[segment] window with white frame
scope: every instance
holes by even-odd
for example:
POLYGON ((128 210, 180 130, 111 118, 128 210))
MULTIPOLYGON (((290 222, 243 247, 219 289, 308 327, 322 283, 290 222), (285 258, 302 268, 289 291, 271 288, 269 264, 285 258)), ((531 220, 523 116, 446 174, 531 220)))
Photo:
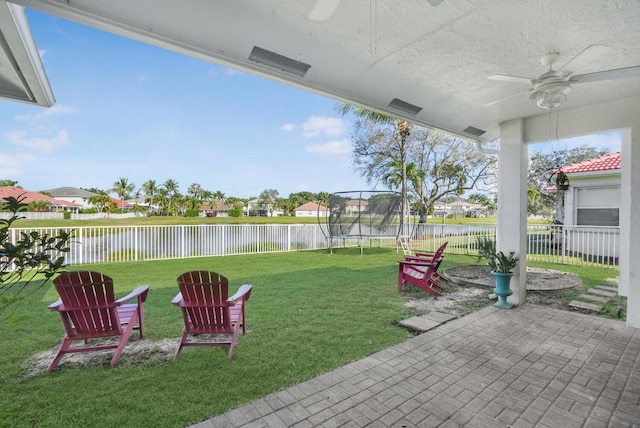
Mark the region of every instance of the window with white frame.
POLYGON ((605 226, 619 226, 620 187, 597 187, 577 188, 576 205, 576 225, 605 226))

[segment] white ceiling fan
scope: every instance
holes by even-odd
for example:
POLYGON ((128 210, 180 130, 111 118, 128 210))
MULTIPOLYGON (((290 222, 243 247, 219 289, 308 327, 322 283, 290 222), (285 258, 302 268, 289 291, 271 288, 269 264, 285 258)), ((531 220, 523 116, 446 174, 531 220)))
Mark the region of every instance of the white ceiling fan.
MULTIPOLYGON (((487 78, 498 81, 524 83, 530 85, 528 93, 530 99, 534 100, 540 108, 549 109, 556 107, 561 103, 566 101, 567 97, 570 93, 572 84, 636 77, 640 76, 640 66, 629 67, 582 74, 576 74, 593 60, 611 49, 609 45, 595 45, 589 46, 565 64, 556 70, 553 69, 553 65, 557 60, 560 54, 556 52, 545 55, 540 58, 540 62, 548 67, 547 71, 536 78, 521 77, 497 74, 487 78)), ((518 95, 514 94, 506 98, 492 102, 486 105, 492 105, 518 95)))
MULTIPOLYGON (((339 4, 340 4, 341 0, 316 0, 315 4, 308 16, 308 19, 315 21, 323 21, 328 19, 332 16, 339 4)), ((433 6, 437 6, 445 0, 427 0, 427 2, 433 6)))

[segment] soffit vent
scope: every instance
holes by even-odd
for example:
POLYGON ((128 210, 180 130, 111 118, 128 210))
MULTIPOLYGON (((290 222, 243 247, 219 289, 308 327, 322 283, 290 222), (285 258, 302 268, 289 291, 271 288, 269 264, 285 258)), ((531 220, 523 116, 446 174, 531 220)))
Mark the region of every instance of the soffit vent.
POLYGON ((412 104, 408 103, 397 98, 395 98, 387 105, 390 107, 403 112, 414 116, 422 110, 422 108, 412 104))
POLYGON ((308 64, 294 60, 290 58, 262 48, 254 46, 250 55, 249 60, 293 74, 300 77, 303 77, 311 66, 308 64))
POLYGON ((469 126, 463 130, 463 132, 470 135, 479 136, 485 133, 486 131, 476 128, 472 126, 469 126))

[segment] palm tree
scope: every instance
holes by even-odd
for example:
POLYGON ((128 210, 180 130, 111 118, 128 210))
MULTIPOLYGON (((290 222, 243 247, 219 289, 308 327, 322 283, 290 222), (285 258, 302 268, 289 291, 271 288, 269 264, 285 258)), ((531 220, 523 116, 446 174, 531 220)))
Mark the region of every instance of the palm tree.
POLYGON ((130 199, 131 195, 135 188, 135 184, 130 182, 127 178, 119 178, 113 185, 112 191, 116 193, 121 200, 125 200, 130 199))
POLYGON ((155 180, 148 180, 142 184, 142 190, 145 195, 145 201, 148 205, 149 211, 151 210, 155 202, 155 198, 157 197, 158 188, 155 180))
POLYGON ((187 203, 187 207, 194 209, 199 208, 202 204, 206 191, 202 188, 200 184, 196 183, 192 183, 187 190, 187 194, 189 195, 187 203))
POLYGON ((178 211, 178 206, 179 204, 178 199, 181 197, 178 186, 178 182, 172 179, 167 179, 163 185, 165 190, 167 191, 167 195, 166 195, 168 199, 167 204, 167 209, 166 213, 170 215, 175 215, 178 211))
POLYGON ((160 215, 167 215, 168 211, 169 203, 169 194, 166 188, 160 187, 157 191, 156 198, 156 202, 160 215))
POLYGON ((411 132, 411 126, 408 122, 383 113, 378 112, 350 104, 344 103, 340 103, 337 108, 338 112, 343 116, 351 113, 367 121, 376 123, 392 125, 394 127, 396 136, 399 138, 399 155, 401 171, 401 195, 402 201, 401 214, 403 222, 408 212, 407 183, 407 140, 411 132))

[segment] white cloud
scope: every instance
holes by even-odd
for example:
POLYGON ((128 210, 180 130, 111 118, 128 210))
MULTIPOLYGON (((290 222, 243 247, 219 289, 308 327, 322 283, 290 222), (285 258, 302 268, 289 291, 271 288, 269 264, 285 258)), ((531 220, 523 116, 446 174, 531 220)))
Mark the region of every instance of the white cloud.
POLYGON ((7 179, 15 180, 25 176, 24 172, 26 168, 25 164, 32 163, 38 161, 35 157, 29 154, 16 156, 12 155, 0 154, 0 177, 3 177, 7 179))
POLYGON ((28 148, 35 151, 44 152, 50 152, 59 147, 69 144, 67 129, 61 129, 56 136, 49 138, 35 137, 27 139, 25 131, 6 132, 5 137, 9 143, 28 148))
POLYGON ((219 66, 221 67, 216 67, 209 69, 208 74, 215 77, 219 76, 223 74, 227 76, 233 76, 238 74, 242 74, 242 72, 231 68, 223 67, 219 66))
POLYGON ((332 154, 348 154, 351 150, 350 143, 349 139, 343 139, 341 140, 334 140, 324 143, 319 144, 315 144, 307 146, 306 151, 311 153, 332 154))
POLYGON ((75 109, 66 106, 61 104, 57 104, 52 107, 41 110, 39 113, 32 115, 29 114, 25 115, 14 116, 14 120, 20 122, 32 120, 38 120, 50 117, 58 116, 70 113, 75 113, 75 109))
POLYGON ((39 49, 39 54, 41 58, 45 58, 44 57, 47 51, 45 50, 47 49, 39 49))
POLYGON ((342 119, 338 118, 311 116, 302 125, 303 131, 303 136, 309 138, 317 136, 321 134, 332 137, 336 137, 342 135, 344 132, 345 125, 342 119))
POLYGON ((287 132, 292 132, 295 128, 296 126, 293 124, 287 123, 289 124, 286 124, 282 125, 280 129, 287 132))

